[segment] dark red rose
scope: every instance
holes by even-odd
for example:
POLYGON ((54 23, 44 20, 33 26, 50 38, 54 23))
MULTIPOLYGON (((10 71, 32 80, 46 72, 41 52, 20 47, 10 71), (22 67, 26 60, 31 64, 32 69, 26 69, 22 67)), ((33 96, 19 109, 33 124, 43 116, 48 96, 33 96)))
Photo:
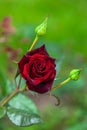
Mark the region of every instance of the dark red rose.
POLYGON ((55 63, 55 59, 51 58, 47 52, 45 48, 45 45, 41 46, 41 47, 36 49, 29 52, 25 55, 23 57, 19 62, 18 64, 20 72, 22 76, 26 81, 26 83, 29 89, 30 90, 40 93, 44 93, 50 90, 51 90, 52 85, 55 77, 56 72, 55 67, 56 67, 55 63))

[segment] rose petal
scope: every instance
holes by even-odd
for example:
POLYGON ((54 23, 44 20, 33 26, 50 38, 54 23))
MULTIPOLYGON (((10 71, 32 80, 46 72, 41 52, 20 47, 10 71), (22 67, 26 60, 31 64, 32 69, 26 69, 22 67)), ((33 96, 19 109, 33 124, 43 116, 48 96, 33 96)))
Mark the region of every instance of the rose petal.
POLYGON ((20 71, 21 75, 23 73, 24 65, 29 62, 29 58, 28 58, 24 55, 22 59, 20 60, 18 64, 20 71))
POLYGON ((46 92, 50 91, 52 86, 53 80, 52 80, 47 83, 43 82, 40 84, 36 86, 31 85, 27 80, 26 84, 28 85, 29 90, 35 91, 36 92, 42 94, 46 92))
POLYGON ((45 45, 42 45, 42 46, 38 48, 27 53, 27 55, 31 56, 35 54, 39 54, 49 56, 49 55, 46 50, 45 45))

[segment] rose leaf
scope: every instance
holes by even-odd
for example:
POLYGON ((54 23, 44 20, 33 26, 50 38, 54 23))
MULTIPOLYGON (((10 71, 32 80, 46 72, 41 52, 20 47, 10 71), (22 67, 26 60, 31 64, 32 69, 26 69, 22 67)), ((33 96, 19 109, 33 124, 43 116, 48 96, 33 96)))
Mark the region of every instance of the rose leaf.
POLYGON ((6 108, 4 107, 0 107, 0 119, 4 117, 6 113, 6 108))
POLYGON ((7 114, 9 119, 10 119, 12 123, 18 126, 28 126, 40 123, 42 123, 42 121, 39 115, 38 115, 34 113, 29 112, 25 110, 14 108, 9 107, 7 110, 7 114))
POLYGON ((36 106, 32 100, 28 97, 26 97, 26 96, 22 94, 19 94, 14 97, 9 101, 9 105, 14 108, 19 109, 21 108, 21 110, 24 110, 31 113, 33 112, 34 113, 39 114, 38 110, 36 106))

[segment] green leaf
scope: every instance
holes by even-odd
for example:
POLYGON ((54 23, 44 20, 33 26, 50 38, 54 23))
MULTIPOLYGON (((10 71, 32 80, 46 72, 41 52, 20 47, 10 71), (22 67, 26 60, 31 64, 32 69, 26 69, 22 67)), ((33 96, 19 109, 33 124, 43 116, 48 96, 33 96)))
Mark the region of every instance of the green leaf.
POLYGON ((19 109, 9 107, 7 111, 7 114, 9 118, 12 122, 13 123, 18 126, 29 126, 35 124, 42 123, 42 121, 39 115, 35 114, 36 113, 31 113, 27 111, 19 109))
POLYGON ((10 95, 15 88, 14 80, 13 82, 9 80, 7 80, 6 83, 7 95, 10 95))
POLYGON ((4 107, 0 107, 0 119, 5 116, 6 112, 6 108, 4 107))
POLYGON ((0 95, 5 96, 7 93, 6 85, 6 81, 5 77, 1 71, 0 72, 0 81, 1 93, 0 95))
POLYGON ((42 119, 40 118, 38 110, 36 106, 33 102, 32 100, 25 96, 21 94, 16 95, 13 99, 12 98, 9 102, 9 104, 10 106, 7 111, 7 114, 9 118, 15 125, 20 126, 28 126, 34 124, 41 123, 42 121, 42 119))
POLYGON ((17 95, 9 101, 9 105, 14 108, 20 109, 21 107, 21 110, 26 110, 24 111, 32 112, 38 114, 38 110, 36 106, 33 101, 29 98, 21 94, 19 94, 17 95))

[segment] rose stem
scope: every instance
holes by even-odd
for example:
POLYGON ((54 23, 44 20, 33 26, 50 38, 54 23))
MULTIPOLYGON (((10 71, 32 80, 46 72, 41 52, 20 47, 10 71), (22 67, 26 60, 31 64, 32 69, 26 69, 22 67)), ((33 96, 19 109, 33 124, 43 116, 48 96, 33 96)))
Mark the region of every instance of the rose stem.
POLYGON ((68 78, 59 84, 53 87, 51 90, 56 90, 54 89, 58 88, 67 83, 72 79, 70 77, 68 78))
MULTIPOLYGON (((1 101, 0 106, 4 106, 10 99, 20 92, 23 92, 25 89, 25 87, 21 89, 19 89, 21 81, 21 77, 22 78, 20 74, 20 78, 18 84, 18 86, 16 83, 17 88, 16 86, 16 90, 15 90, 10 94, 12 95, 10 95, 3 100, 1 101)), ((15 82, 16 82, 16 81, 15 80, 15 82)))
POLYGON ((0 104, 0 106, 4 106, 11 98, 15 96, 18 92, 17 90, 14 91, 10 94, 12 95, 10 95, 3 100, 0 104))
POLYGON ((38 37, 37 34, 29 50, 30 51, 33 49, 36 44, 38 40, 38 37))
POLYGON ((23 89, 17 89, 10 94, 12 95, 10 95, 3 100, 0 104, 0 106, 4 106, 9 100, 17 94, 24 91, 25 89, 25 87, 21 88, 23 89))
POLYGON ((21 74, 20 77, 17 87, 17 89, 19 89, 22 77, 21 78, 21 74))

